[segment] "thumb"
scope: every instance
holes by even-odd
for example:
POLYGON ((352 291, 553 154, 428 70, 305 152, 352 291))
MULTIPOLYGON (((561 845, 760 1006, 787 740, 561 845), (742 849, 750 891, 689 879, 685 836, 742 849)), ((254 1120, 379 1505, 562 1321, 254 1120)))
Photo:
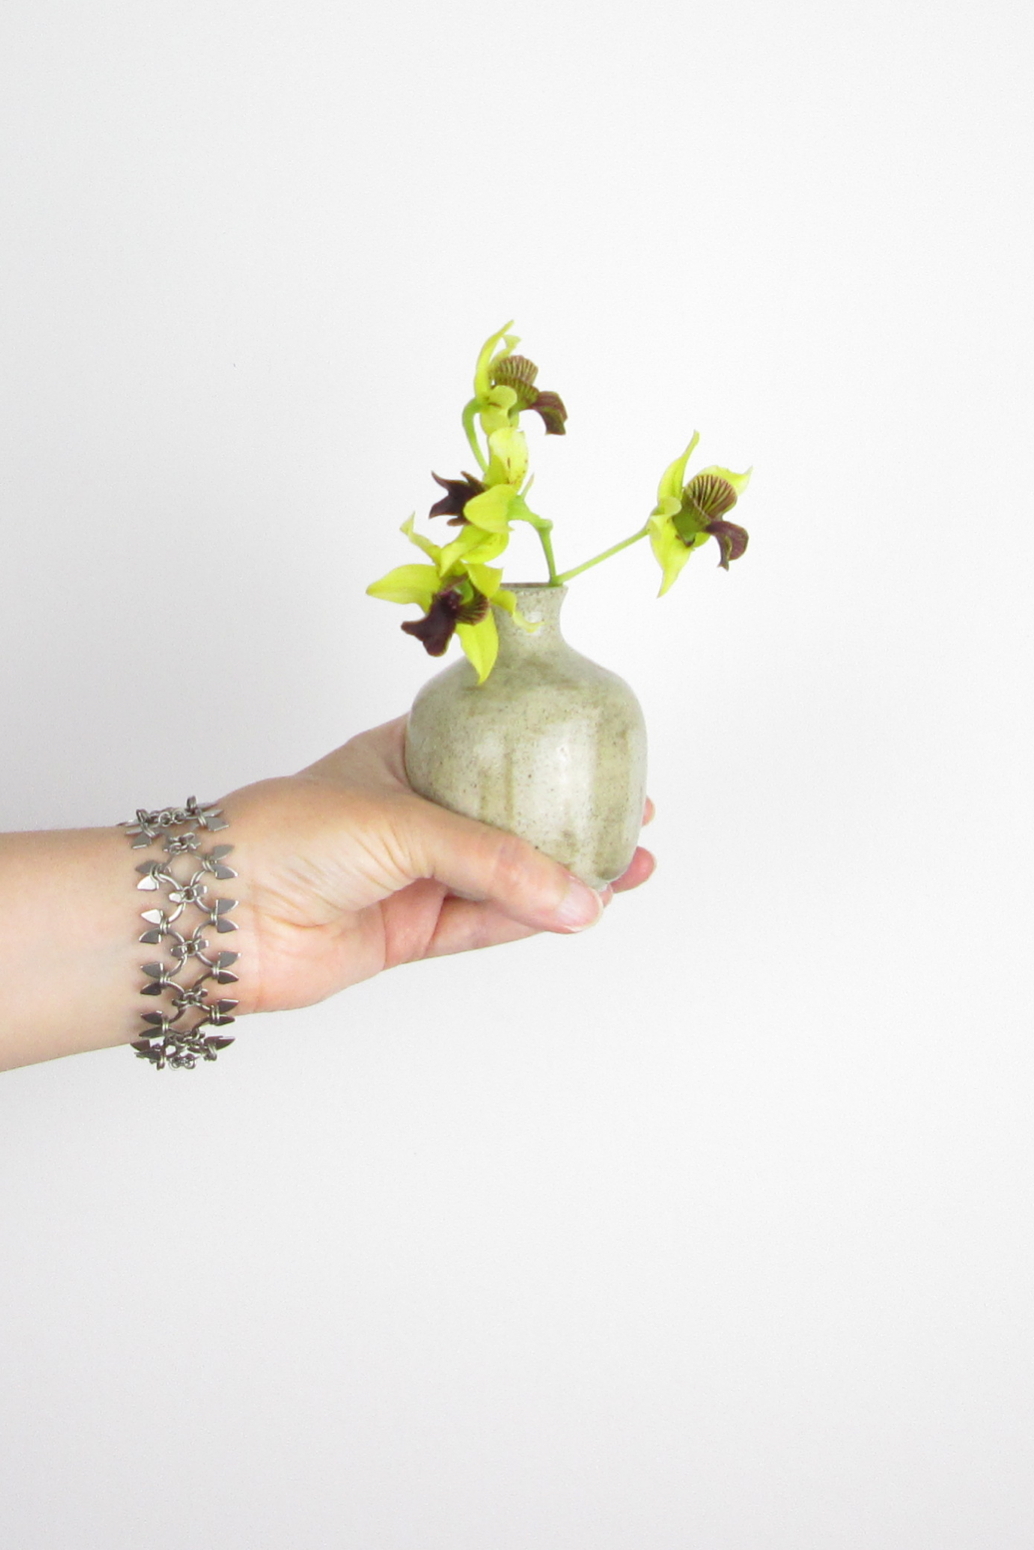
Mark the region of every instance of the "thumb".
POLYGON ((396 836, 406 851, 406 870, 414 877, 432 878, 462 898, 491 902, 511 918, 535 930, 574 933, 596 923, 604 908, 600 894, 523 839, 417 798, 407 806, 407 817, 396 836))

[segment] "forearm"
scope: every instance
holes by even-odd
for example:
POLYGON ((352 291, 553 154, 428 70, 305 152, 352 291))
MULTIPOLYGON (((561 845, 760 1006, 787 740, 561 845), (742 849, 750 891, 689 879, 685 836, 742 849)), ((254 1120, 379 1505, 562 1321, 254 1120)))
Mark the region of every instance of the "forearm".
POLYGON ((123 830, 113 828, 0 835, 0 1069, 129 1041, 138 1035, 141 949, 140 895, 135 889, 131 852, 123 830))

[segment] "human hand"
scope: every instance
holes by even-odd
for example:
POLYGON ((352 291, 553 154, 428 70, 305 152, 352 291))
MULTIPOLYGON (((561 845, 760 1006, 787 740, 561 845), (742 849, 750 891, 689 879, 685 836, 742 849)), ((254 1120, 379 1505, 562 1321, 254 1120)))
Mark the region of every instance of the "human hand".
MULTIPOLYGON (((594 923, 615 893, 635 888, 648 879, 656 865, 650 852, 638 848, 626 874, 598 894, 523 840, 443 809, 415 794, 406 779, 403 756, 404 716, 358 736, 298 774, 245 786, 220 802, 232 824, 233 864, 239 875, 237 918, 247 950, 238 987, 239 1014, 307 1006, 396 964, 519 940, 541 931, 574 932, 594 923)), ((654 815, 648 802, 644 822, 654 815)))

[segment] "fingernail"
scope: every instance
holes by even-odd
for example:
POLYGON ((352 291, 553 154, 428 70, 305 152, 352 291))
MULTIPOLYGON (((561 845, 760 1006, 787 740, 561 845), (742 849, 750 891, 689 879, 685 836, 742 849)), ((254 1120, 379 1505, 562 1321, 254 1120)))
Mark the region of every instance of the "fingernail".
POLYGON ((603 913, 604 903, 600 895, 579 880, 572 877, 566 894, 555 914, 556 923, 563 929, 572 932, 578 932, 595 924, 603 913))

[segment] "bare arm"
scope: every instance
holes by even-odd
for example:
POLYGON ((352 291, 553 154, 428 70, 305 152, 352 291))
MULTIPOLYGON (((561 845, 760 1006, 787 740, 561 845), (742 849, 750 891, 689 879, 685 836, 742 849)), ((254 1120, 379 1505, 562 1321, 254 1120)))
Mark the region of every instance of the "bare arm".
MULTIPOLYGON (((572 932, 594 923, 612 893, 639 885, 654 869, 649 852, 639 850, 626 876, 600 897, 520 839, 445 811, 417 796, 406 783, 402 757, 404 718, 365 733, 297 775, 246 786, 222 799, 232 841, 240 981, 233 989, 240 1014, 304 1006, 400 963, 513 941, 539 931, 572 932)), ((135 857, 122 828, 0 835, 0 1069, 128 1042, 141 1033, 140 966, 147 951, 140 946, 142 895, 133 888, 135 857)))

